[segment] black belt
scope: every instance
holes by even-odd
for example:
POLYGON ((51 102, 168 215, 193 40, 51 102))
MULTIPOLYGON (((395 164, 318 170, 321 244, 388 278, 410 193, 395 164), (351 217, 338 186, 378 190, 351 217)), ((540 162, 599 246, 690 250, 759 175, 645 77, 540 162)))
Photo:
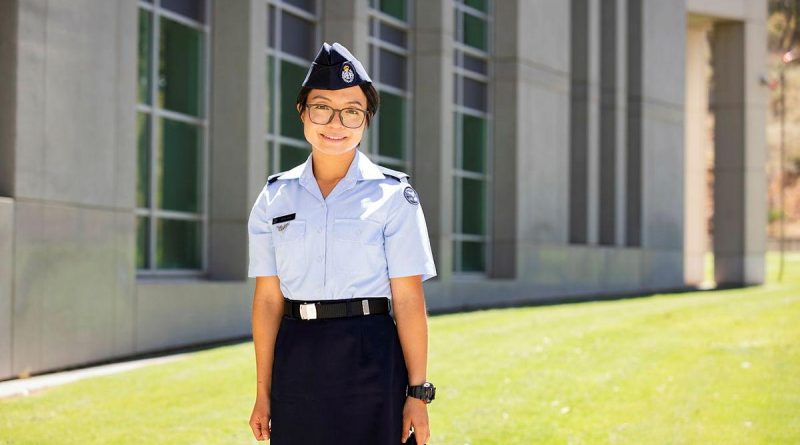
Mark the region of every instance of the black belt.
POLYGON ((312 319, 320 319, 346 317, 375 314, 389 313, 389 299, 384 297, 378 298, 360 298, 344 300, 316 301, 302 301, 285 299, 284 314, 291 318, 307 320, 312 319))

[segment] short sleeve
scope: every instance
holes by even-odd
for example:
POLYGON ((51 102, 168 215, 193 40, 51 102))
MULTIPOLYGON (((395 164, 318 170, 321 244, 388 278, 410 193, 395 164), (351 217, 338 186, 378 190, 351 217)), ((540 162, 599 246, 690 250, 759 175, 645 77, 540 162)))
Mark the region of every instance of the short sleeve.
POLYGON ((422 282, 437 275, 431 249, 430 242, 422 207, 412 190, 406 193, 406 189, 412 188, 405 182, 400 190, 396 192, 390 202, 390 209, 384 233, 385 245, 385 252, 388 269, 388 274, 390 278, 415 275, 422 275, 422 282))
POLYGON ((248 277, 265 276, 277 275, 277 271, 272 236, 271 225, 268 220, 266 215, 267 199, 266 200, 267 187, 265 186, 251 210, 248 223, 248 237, 249 259, 248 277))

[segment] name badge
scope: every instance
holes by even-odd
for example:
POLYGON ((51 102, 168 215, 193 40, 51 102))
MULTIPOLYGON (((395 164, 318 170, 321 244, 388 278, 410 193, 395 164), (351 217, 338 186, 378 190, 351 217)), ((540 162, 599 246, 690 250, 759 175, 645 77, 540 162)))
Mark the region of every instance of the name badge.
POLYGON ((292 220, 296 219, 295 218, 296 213, 291 213, 293 214, 289 214, 273 218, 272 223, 272 224, 276 224, 292 220))

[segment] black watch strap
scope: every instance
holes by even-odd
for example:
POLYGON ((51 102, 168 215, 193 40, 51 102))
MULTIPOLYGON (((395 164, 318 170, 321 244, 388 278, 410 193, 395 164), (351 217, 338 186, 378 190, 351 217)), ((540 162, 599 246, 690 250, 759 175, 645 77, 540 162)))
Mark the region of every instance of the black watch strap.
POLYGON ((417 398, 429 403, 435 398, 435 388, 433 384, 429 382, 425 382, 425 384, 421 385, 407 386, 407 396, 409 396, 417 398))

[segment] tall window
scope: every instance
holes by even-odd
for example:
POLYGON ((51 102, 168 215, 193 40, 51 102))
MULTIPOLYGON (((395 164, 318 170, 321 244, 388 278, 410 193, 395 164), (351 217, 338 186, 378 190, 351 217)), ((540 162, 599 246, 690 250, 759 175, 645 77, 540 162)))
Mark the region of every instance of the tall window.
POLYGON ((380 111, 370 126, 370 142, 368 152, 373 160, 388 167, 408 172, 410 165, 409 149, 411 136, 410 120, 411 105, 409 51, 410 47, 409 32, 411 1, 401 0, 370 0, 369 19, 370 75, 380 95, 380 111))
POLYGON ((454 272, 485 272, 488 252, 487 245, 489 229, 489 214, 488 189, 491 181, 490 170, 490 144, 491 115, 489 91, 490 68, 489 64, 491 15, 489 0, 455 0, 454 82, 454 127, 455 131, 454 170, 454 272))
POLYGON ((141 0, 139 4, 137 129, 138 161, 136 209, 137 239, 137 269, 148 274, 201 274, 206 266, 207 203, 207 99, 209 15, 209 4, 203 0, 141 0))
POLYGON ((267 131, 266 140, 269 163, 266 167, 270 174, 289 169, 305 161, 310 152, 295 105, 296 98, 307 71, 319 48, 318 28, 317 24, 319 6, 316 0, 294 0, 278 1, 268 0, 267 27, 268 33, 266 54, 267 62, 267 101, 266 105, 267 131))

